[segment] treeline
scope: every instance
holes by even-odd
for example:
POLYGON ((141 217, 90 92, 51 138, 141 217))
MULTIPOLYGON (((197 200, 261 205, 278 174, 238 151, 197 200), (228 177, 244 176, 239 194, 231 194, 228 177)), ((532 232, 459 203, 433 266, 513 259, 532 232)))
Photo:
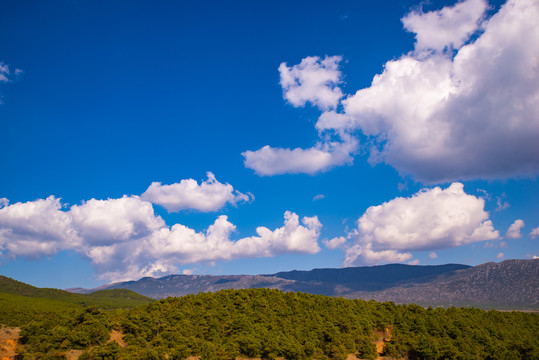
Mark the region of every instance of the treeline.
POLYGON ((287 359, 344 359, 352 353, 363 359, 374 359, 378 355, 374 343, 384 332, 391 331, 391 339, 384 344, 383 354, 389 357, 413 359, 539 359, 539 315, 531 313, 487 311, 466 308, 426 309, 419 306, 356 300, 264 289, 231 290, 167 299, 126 310, 104 311, 94 307, 82 308, 50 317, 36 318, 21 326, 22 344, 20 359, 62 359, 67 349, 86 349, 80 360, 99 359, 185 359, 190 355, 199 356, 203 359, 234 359, 238 357, 273 359, 280 357, 287 359), (125 349, 114 342, 108 342, 110 332, 113 328, 124 333, 125 349))

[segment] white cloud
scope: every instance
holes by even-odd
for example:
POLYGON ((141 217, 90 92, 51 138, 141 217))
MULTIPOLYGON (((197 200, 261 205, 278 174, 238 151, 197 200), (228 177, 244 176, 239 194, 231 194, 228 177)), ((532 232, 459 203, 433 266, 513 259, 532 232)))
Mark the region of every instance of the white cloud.
POLYGON ((178 223, 170 227, 164 227, 147 238, 133 241, 129 244, 118 244, 107 248, 105 252, 95 254, 93 260, 100 268, 103 278, 115 281, 130 279, 142 276, 155 276, 176 271, 176 265, 255 257, 270 257, 285 253, 302 253, 313 254, 320 250, 317 242, 321 225, 316 217, 309 218, 305 217, 300 225, 298 216, 294 213, 286 212, 284 226, 273 230, 263 227, 256 228, 257 236, 242 238, 236 241, 230 240, 231 235, 235 230, 235 226, 223 215, 218 217, 216 221, 204 232, 198 232, 178 223), (127 247, 132 251, 125 257, 127 247), (118 262, 118 257, 123 260, 118 262))
POLYGON ((410 13, 402 19, 405 28, 416 35, 416 42, 415 47, 416 51, 434 50, 439 51, 446 49, 453 49, 461 47, 478 28, 487 6, 485 0, 471 0, 467 1, 463 1, 451 7, 444 7, 443 9, 426 13, 415 11, 410 13))
POLYGON ((325 198, 325 195, 321 194, 318 194, 313 197, 313 201, 317 201, 325 198))
POLYGON ((337 85, 341 80, 341 73, 339 69, 339 63, 343 58, 339 56, 326 56, 324 59, 315 56, 302 59, 300 64, 288 67, 286 63, 281 63, 279 67, 280 77, 280 82, 283 89, 283 97, 291 104, 296 107, 304 106, 308 101, 323 110, 335 108, 343 94, 341 90, 337 85))
MULTIPOLYGON (((326 57, 327 67, 319 57, 307 57, 298 65, 291 67, 281 64, 281 79, 286 99, 294 105, 302 106, 309 100, 324 111, 316 125, 322 139, 329 134, 351 135, 359 129, 365 139, 364 148, 370 153, 369 162, 374 163, 384 162, 424 183, 436 183, 479 178, 489 179, 536 175, 539 171, 539 147, 536 140, 539 136, 539 29, 536 25, 539 14, 539 2, 531 0, 508 0, 492 18, 486 19, 487 3, 483 0, 466 0, 437 11, 427 12, 413 11, 402 19, 405 29, 415 33, 416 39, 414 49, 399 58, 387 62, 382 73, 375 76, 370 86, 344 98, 336 85, 342 76, 338 67, 341 57, 326 57), (301 80, 304 72, 308 74, 309 81, 301 80)), ((332 161, 329 153, 316 147, 308 149, 277 149, 267 146, 256 152, 245 152, 245 165, 260 174, 270 175, 286 173, 314 173, 351 162, 356 148, 337 161, 332 161)), ((509 206, 501 202, 501 209, 509 206)))
POLYGON ((419 259, 415 259, 415 260, 408 261, 408 263, 406 264, 411 265, 419 265, 420 261, 419 259))
POLYGON ((347 238, 345 237, 337 237, 330 240, 323 240, 324 245, 329 249, 335 249, 343 247, 346 243, 347 242, 347 238))
POLYGON ((85 244, 92 246, 103 245, 108 245, 131 240, 148 236, 159 229, 165 226, 164 220, 160 217, 154 215, 154 210, 150 202, 144 200, 137 196, 123 196, 122 198, 116 199, 99 200, 93 199, 84 202, 80 205, 76 205, 72 206, 69 212, 72 217, 74 227, 85 240, 85 244))
POLYGON ((73 228, 70 214, 61 210, 62 206, 60 200, 52 196, 46 198, 24 203, 19 202, 8 206, 7 198, 0 210, 0 257, 14 258, 21 256, 28 258, 36 258, 53 255, 59 251, 77 246, 81 243, 77 233, 73 228))
POLYGON ((494 230, 493 226, 488 214, 484 209, 484 199, 466 194, 461 183, 454 183, 444 190, 439 187, 424 189, 409 198, 397 198, 378 206, 372 206, 359 218, 357 229, 348 235, 354 239, 354 244, 346 250, 345 265, 372 264, 384 262, 401 262, 409 260, 412 256, 411 251, 435 250, 459 246, 479 241, 490 240, 499 238, 498 231, 494 230))
POLYGON ((536 140, 539 136, 539 29, 536 24, 539 14, 539 3, 531 0, 510 0, 491 18, 474 27, 484 10, 484 1, 469 0, 438 12, 410 14, 402 20, 407 28, 417 32, 416 49, 400 58, 386 62, 383 73, 375 76, 370 86, 343 100, 344 113, 339 116, 320 117, 318 129, 334 129, 340 132, 360 129, 373 143, 370 154, 370 162, 386 162, 402 173, 410 174, 420 181, 433 183, 461 179, 484 178, 500 178, 537 174, 539 167, 539 147, 536 140), (474 42, 464 44, 471 33, 483 30, 474 42), (457 49, 456 53, 440 50, 448 46, 457 49), (423 52, 426 47, 432 50, 427 54, 423 52))
POLYGON ((322 226, 317 217, 305 217, 300 221, 298 215, 289 211, 284 214, 284 226, 273 230, 263 227, 258 227, 254 236, 231 240, 236 227, 224 216, 220 216, 205 232, 198 232, 178 223, 168 227, 161 217, 155 215, 151 203, 137 196, 127 196, 117 199, 98 200, 92 199, 64 210, 59 199, 51 197, 25 203, 5 204, 0 210, 0 260, 20 257, 37 258, 41 256, 51 256, 63 250, 74 250, 90 259, 100 279, 115 281, 161 275, 177 271, 177 265, 252 257, 269 257, 286 253, 301 253, 312 254, 320 251, 318 240, 322 226))
POLYGON ((505 238, 508 239, 517 239, 521 237, 522 236, 520 231, 525 225, 524 221, 520 219, 518 219, 512 224, 511 224, 506 233, 505 238))
POLYGON ((534 239, 538 236, 539 236, 539 227, 537 227, 531 230, 533 231, 530 232, 530 236, 533 240, 534 239))
POLYGON ((501 259, 505 256, 503 252, 499 252, 501 253, 498 253, 496 257, 497 259, 501 259))
POLYGON ((247 151, 243 153, 245 167, 255 170, 255 173, 261 176, 266 176, 282 174, 295 174, 300 173, 313 174, 324 171, 336 166, 353 163, 351 154, 355 152, 358 144, 357 140, 349 136, 345 136, 342 141, 337 141, 319 142, 316 146, 307 149, 297 148, 293 149, 283 148, 275 148, 267 146, 255 151, 247 151))
POLYGON ((252 194, 244 194, 236 190, 229 184, 224 184, 217 181, 213 173, 209 172, 207 174, 208 179, 199 185, 197 181, 193 179, 185 179, 170 185, 163 185, 159 182, 153 182, 142 195, 143 199, 162 206, 169 212, 176 212, 186 209, 193 209, 205 212, 217 211, 222 208, 228 203, 235 204, 239 202, 252 200, 254 198, 252 194))
POLYGON ((430 252, 429 254, 429 258, 431 259, 435 259, 439 257, 438 256, 435 252, 430 252))

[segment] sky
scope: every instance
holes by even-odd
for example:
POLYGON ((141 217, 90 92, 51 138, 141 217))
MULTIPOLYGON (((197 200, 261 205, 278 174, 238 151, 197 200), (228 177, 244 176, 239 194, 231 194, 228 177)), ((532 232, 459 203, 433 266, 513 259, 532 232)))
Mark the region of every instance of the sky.
POLYGON ((539 256, 539 4, 535 0, 393 1, 120 1, 53 0, 46 2, 2 0, 0 18, 0 274, 41 287, 93 287, 112 282, 176 274, 269 274, 281 271, 401 263, 421 265, 456 263, 473 265, 509 259, 529 259, 539 256))

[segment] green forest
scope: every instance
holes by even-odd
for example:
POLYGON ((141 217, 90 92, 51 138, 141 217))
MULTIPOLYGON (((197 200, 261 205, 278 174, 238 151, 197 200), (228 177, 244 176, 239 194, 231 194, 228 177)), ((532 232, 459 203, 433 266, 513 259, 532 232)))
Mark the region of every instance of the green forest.
POLYGON ((363 359, 375 359, 379 354, 374 343, 384 338, 382 355, 399 359, 539 359, 539 315, 535 313, 487 311, 471 308, 426 308, 415 305, 397 305, 391 302, 383 303, 265 289, 230 290, 152 301, 137 294, 94 294, 81 303, 79 298, 62 297, 55 293, 55 298, 12 294, 18 291, 11 288, 10 293, 0 293, 0 324, 20 327, 18 359, 65 359, 69 349, 83 350, 80 360, 99 359, 184 359, 192 355, 207 359, 261 358, 266 359, 345 359, 349 353, 363 359), (112 329, 124 334, 125 347, 109 340, 112 329), (112 296, 114 306, 102 306, 112 296))

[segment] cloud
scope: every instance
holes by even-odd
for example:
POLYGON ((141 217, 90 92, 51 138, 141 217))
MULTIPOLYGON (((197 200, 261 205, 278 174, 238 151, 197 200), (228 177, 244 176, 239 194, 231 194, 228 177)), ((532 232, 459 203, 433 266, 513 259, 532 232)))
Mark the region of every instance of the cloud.
POLYGON ((420 261, 419 259, 415 259, 415 260, 408 261, 408 265, 419 265, 420 261))
POLYGON ((154 210, 151 203, 142 199, 137 196, 123 196, 122 198, 116 199, 99 200, 93 199, 84 202, 80 205, 76 205, 72 206, 69 212, 72 218, 72 224, 79 234, 85 241, 86 245, 90 246, 109 245, 127 241, 148 236, 165 226, 164 220, 160 217, 154 215, 154 210))
POLYGON ((415 34, 416 38, 415 51, 443 51, 447 49, 453 49, 460 48, 478 28, 487 8, 487 3, 483 0, 470 0, 468 1, 463 1, 451 7, 445 7, 441 10, 425 13, 418 11, 414 11, 405 16, 402 20, 405 29, 415 34))
POLYGON ((479 241, 498 239, 500 234, 494 229, 488 213, 484 209, 484 199, 473 196, 465 193, 461 183, 454 183, 444 190, 439 187, 429 189, 423 189, 408 199, 399 197, 377 206, 372 206, 359 218, 357 229, 348 235, 354 242, 346 251, 345 266, 365 264, 373 264, 385 262, 401 262, 409 260, 412 256, 411 251, 421 251, 434 250, 455 247, 479 241))
POLYGON ((503 201, 501 197, 497 197, 497 206, 495 210, 496 211, 502 211, 510 207, 510 205, 508 202, 504 201, 503 201))
POLYGON ((313 197, 313 201, 317 201, 325 198, 325 195, 321 194, 318 194, 313 197))
POLYGON ((252 257, 270 257, 286 253, 299 253, 312 254, 320 251, 318 240, 322 226, 317 217, 305 217, 300 221, 298 215, 287 211, 284 215, 284 226, 273 230, 263 227, 257 227, 255 236, 231 240, 231 235, 237 230, 225 215, 219 216, 206 231, 198 232, 181 224, 167 226, 161 217, 155 215, 151 203, 137 196, 124 196, 118 199, 97 200, 93 199, 64 210, 59 198, 53 197, 9 205, 6 199, 0 211, 0 259, 11 259, 19 257, 36 258, 53 255, 63 250, 73 250, 90 259, 99 279, 116 281, 161 275, 177 271, 177 265, 252 257))
MULTIPOLYGON (((374 77, 370 86, 344 98, 336 85, 342 77, 338 65, 342 57, 326 57, 324 61, 317 57, 307 57, 300 64, 291 67, 281 64, 281 81, 286 99, 295 106, 303 106, 308 100, 324 111, 319 118, 316 127, 322 139, 329 134, 356 136, 360 133, 363 148, 369 153, 369 162, 373 164, 385 162, 403 174, 425 183, 439 183, 480 178, 487 179, 533 176, 539 173, 539 147, 536 140, 539 136, 539 29, 536 24, 539 13, 539 2, 531 0, 510 0, 488 19, 486 15, 487 3, 483 0, 464 0, 450 7, 431 12, 413 11, 401 19, 405 29, 414 33, 416 38, 414 49, 398 58, 386 62, 383 72, 374 77), (310 81, 302 81, 304 72, 309 75, 310 81), (330 65, 322 65, 325 60, 330 65)), ((357 149, 350 151, 345 161, 331 161, 331 155, 315 147, 310 149, 275 149, 268 146, 256 152, 244 152, 246 166, 254 169, 259 174, 269 175, 302 172, 313 173, 352 162, 349 158, 357 149), (289 156, 295 159, 280 166, 275 165, 289 156)))
POLYGON ((303 59, 300 64, 288 67, 286 63, 281 63, 279 67, 280 79, 280 83, 283 89, 283 97, 291 104, 296 107, 302 107, 308 102, 318 107, 323 110, 334 109, 338 104, 340 99, 343 95, 341 89, 337 86, 341 81, 341 73, 339 69, 339 64, 342 59, 340 56, 327 56, 323 59, 317 56, 309 57, 303 59))
POLYGON ((438 256, 435 252, 430 252, 429 254, 429 258, 431 259, 435 259, 439 257, 438 256))
POLYGON ((520 231, 525 225, 524 221, 520 219, 518 219, 512 224, 511 224, 506 233, 505 238, 508 239, 517 239, 521 237, 522 236, 520 231))
POLYGON ((209 172, 207 174, 208 179, 199 185, 195 179, 185 179, 170 185, 163 185, 159 182, 153 182, 141 196, 144 199, 154 204, 161 205, 169 212, 176 212, 186 209, 193 209, 205 212, 209 212, 216 211, 224 207, 228 203, 234 204, 244 201, 250 201, 254 198, 252 194, 244 194, 236 190, 229 184, 224 184, 217 181, 213 173, 209 172))
POLYGON ((539 236, 539 227, 537 227, 531 230, 533 231, 530 232, 530 236, 533 240, 534 239, 538 236, 539 236))
POLYGON ((184 225, 176 224, 171 227, 163 227, 146 238, 134 239, 128 243, 118 243, 110 246, 94 249, 89 255, 102 279, 118 281, 136 278, 143 276, 156 276, 177 271, 176 265, 257 257, 271 257, 286 253, 300 253, 313 254, 320 250, 317 241, 319 236, 321 225, 316 217, 304 217, 301 225, 298 216, 294 213, 286 212, 284 226, 273 230, 261 226, 256 229, 257 236, 247 237, 234 241, 229 238, 236 228, 225 215, 219 216, 213 224, 204 232, 197 232, 184 225))
POLYGON ((539 30, 535 24, 539 14, 539 3, 529 0, 510 0, 493 16, 477 25, 485 8, 484 1, 468 0, 436 12, 422 13, 414 12, 403 19, 406 29, 416 32, 415 50, 397 59, 386 62, 383 73, 375 76, 370 87, 360 90, 342 101, 344 112, 332 122, 322 117, 316 127, 341 131, 360 129, 371 141, 370 159, 372 163, 384 162, 393 166, 401 173, 408 174, 423 182, 432 183, 475 178, 501 178, 537 174, 539 167, 539 147, 536 140, 539 136, 539 30), (468 37, 476 31, 481 31, 476 40, 466 43, 468 37), (450 47, 456 51, 442 51, 450 47))
POLYGON ((9 66, 1 62, 0 63, 0 82, 5 82, 3 83, 9 82, 8 75, 9 77, 10 73, 9 66))
POLYGON ((329 249, 333 249, 342 248, 346 243, 348 238, 340 236, 342 237, 337 237, 330 240, 323 240, 324 245, 329 249))
POLYGON ((19 202, 9 205, 6 198, 3 206, 0 210, 0 258, 10 258, 23 257, 33 259, 53 255, 60 251, 81 245, 81 240, 77 232, 72 226, 72 218, 70 213, 61 210, 62 206, 60 199, 50 196, 50 197, 24 203, 19 202))
POLYGON ((501 253, 498 253, 496 257, 497 259, 501 259, 505 256, 503 252, 499 252, 501 253))
POLYGON ((245 167, 252 169, 260 176, 268 176, 282 174, 291 174, 304 173, 312 175, 324 171, 326 171, 333 167, 354 162, 351 153, 356 151, 358 143, 356 139, 347 136, 341 141, 330 141, 317 143, 316 146, 307 149, 297 148, 293 149, 283 148, 275 148, 267 146, 255 151, 247 151, 243 153, 245 167))
MULTIPOLYGON (((14 78, 17 79, 23 72, 23 71, 19 69, 15 69, 14 73, 12 73, 8 65, 2 62, 0 62, 0 84, 12 82, 14 78)), ((2 104, 3 103, 0 96, 0 104, 2 104)))

